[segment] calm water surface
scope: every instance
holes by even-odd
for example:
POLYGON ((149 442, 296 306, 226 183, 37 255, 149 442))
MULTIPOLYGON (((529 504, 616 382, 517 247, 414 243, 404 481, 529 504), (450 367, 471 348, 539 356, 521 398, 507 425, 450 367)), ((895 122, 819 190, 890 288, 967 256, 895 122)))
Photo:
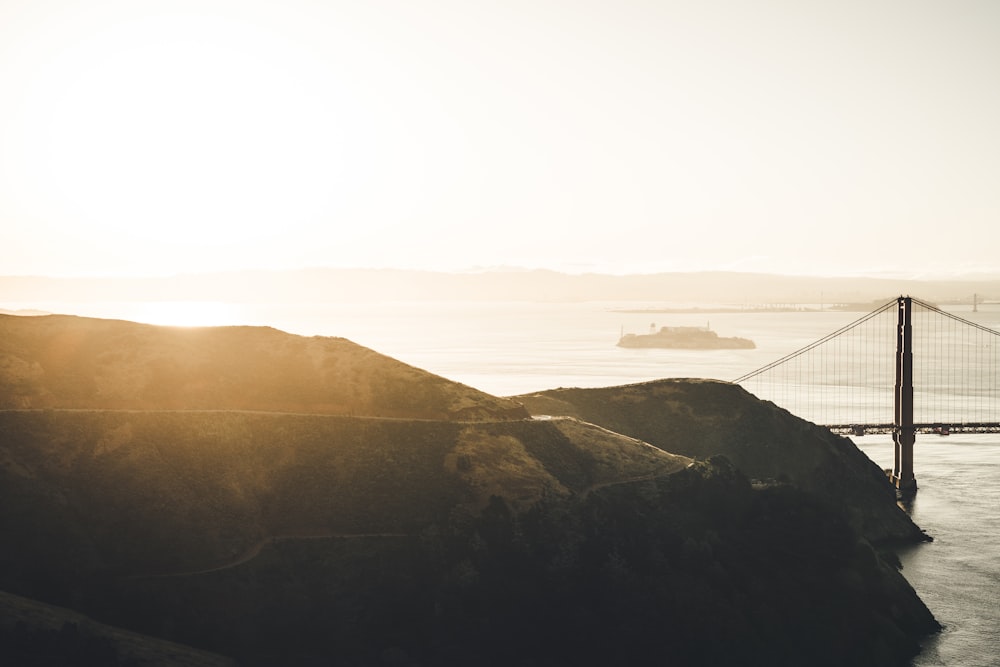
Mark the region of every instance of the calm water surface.
MULTIPOLYGON (((616 303, 446 303, 313 304, 265 305, 185 303, 0 304, 3 308, 26 308, 161 323, 192 312, 204 324, 264 324, 297 334, 342 336, 413 365, 497 395, 512 395, 558 387, 599 387, 670 377, 696 377, 730 380, 762 366, 858 319, 862 313, 824 312, 771 312, 655 314, 622 311, 656 304, 616 303), (646 333, 652 325, 710 326, 721 336, 744 336, 757 342, 756 350, 690 351, 616 348, 620 333, 646 333)), ((946 437, 920 435, 915 446, 915 467, 920 489, 909 510, 916 522, 935 540, 900 553, 905 575, 946 629, 928 643, 914 665, 989 666, 1000 662, 1000 435, 954 435, 946 437)), ((859 447, 882 468, 892 467, 892 443, 887 435, 854 438, 859 447)), ((979 314, 957 309, 957 314, 1000 331, 1000 306, 980 306, 979 314)))
MULTIPOLYGON (((945 437, 918 435, 914 452, 919 491, 909 510, 916 523, 934 538, 933 542, 909 548, 900 553, 904 575, 946 629, 930 641, 913 664, 921 666, 946 665, 986 667, 1000 665, 1000 534, 997 530, 1000 519, 1000 435, 955 435, 945 437)), ((888 436, 867 436, 853 439, 865 453, 883 468, 893 467, 893 446, 888 436)))

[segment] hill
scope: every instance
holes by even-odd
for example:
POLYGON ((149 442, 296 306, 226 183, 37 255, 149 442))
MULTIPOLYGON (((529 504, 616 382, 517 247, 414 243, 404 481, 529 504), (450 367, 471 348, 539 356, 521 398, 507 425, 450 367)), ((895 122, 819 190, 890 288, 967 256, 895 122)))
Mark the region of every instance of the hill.
POLYGON ((592 389, 563 388, 514 397, 534 414, 572 416, 639 439, 668 451, 700 459, 722 454, 750 478, 763 481, 787 481, 821 499, 874 543, 914 542, 928 539, 897 505, 895 493, 883 472, 848 439, 796 417, 768 402, 760 401, 738 386, 723 382, 703 380, 662 380, 615 387, 592 389))
POLYGON ((0 528, 5 534, 0 587, 18 594, 74 607, 107 623, 234 657, 246 664, 310 664, 333 657, 358 664, 381 664, 395 655, 406 664, 509 664, 529 655, 541 661, 587 664, 638 660, 670 651, 684 665, 708 665, 748 658, 770 664, 893 664, 916 651, 918 638, 937 626, 899 572, 885 562, 838 516, 788 485, 757 490, 722 458, 696 463, 574 419, 464 423, 326 416, 193 412, 57 411, 2 412, 3 464, 0 468, 0 528))
POLYGON ((0 587, 24 594, 66 593, 53 589, 61 581, 210 569, 231 562, 272 537, 387 534, 415 536, 428 525, 447 522, 457 513, 473 516, 486 506, 492 495, 502 495, 513 507, 525 509, 543 497, 582 494, 593 487, 674 472, 692 461, 593 426, 568 420, 473 423, 301 415, 281 415, 227 412, 81 411, 0 411, 0 465, 3 526, 11 544, 0 587))
MULTIPOLYGON (((853 523, 792 484, 754 485, 723 456, 695 460, 577 418, 530 419, 520 402, 488 396, 339 339, 304 338, 262 328, 176 329, 56 316, 0 321, 4 410, 0 414, 0 590, 70 608, 106 624, 233 657, 244 665, 411 665, 610 664, 657 661, 673 664, 897 665, 917 651, 919 639, 939 627, 896 568, 874 551, 853 523)), ((781 441, 796 425, 750 397, 742 409, 759 415, 753 447, 781 441)), ((710 396, 676 395, 677 411, 696 413, 710 396)), ((709 385, 721 420, 734 397, 709 385)))
POLYGON ((121 321, 58 315, 27 317, 0 315, 0 409, 39 408, 221 410, 245 410, 436 419, 489 419, 522 418, 527 415, 519 404, 452 382, 380 354, 342 338, 296 336, 265 327, 161 327, 121 321))
POLYGON ((230 659, 167 641, 127 631, 100 623, 82 614, 0 591, 0 663, 13 666, 60 667, 71 665, 102 667, 233 667, 235 663, 230 659))

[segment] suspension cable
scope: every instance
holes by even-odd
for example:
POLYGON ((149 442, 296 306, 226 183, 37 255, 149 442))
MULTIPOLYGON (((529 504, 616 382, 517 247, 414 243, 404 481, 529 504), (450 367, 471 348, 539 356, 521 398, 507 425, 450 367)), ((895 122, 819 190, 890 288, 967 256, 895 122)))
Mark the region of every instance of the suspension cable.
POLYGON ((897 300, 892 300, 870 313, 808 345, 762 367, 741 376, 731 382, 735 384, 739 384, 789 361, 843 334, 857 326, 881 314, 888 309, 896 306, 897 300))

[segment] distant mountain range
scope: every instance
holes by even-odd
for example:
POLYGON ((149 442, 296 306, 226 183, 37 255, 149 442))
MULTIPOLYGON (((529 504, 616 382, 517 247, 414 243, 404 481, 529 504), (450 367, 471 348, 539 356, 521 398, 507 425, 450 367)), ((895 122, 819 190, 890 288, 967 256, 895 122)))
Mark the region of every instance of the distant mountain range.
POLYGON ((28 303, 48 301, 109 301, 204 300, 238 302, 301 302, 410 300, 638 301, 648 303, 708 303, 742 305, 779 304, 828 304, 871 301, 906 294, 941 303, 971 303, 974 293, 981 300, 1000 300, 1000 278, 993 276, 945 280, 857 277, 822 277, 730 272, 667 273, 626 275, 570 274, 544 270, 502 270, 460 273, 381 269, 311 269, 283 271, 251 271, 136 278, 68 278, 29 276, 0 276, 0 303, 28 303))

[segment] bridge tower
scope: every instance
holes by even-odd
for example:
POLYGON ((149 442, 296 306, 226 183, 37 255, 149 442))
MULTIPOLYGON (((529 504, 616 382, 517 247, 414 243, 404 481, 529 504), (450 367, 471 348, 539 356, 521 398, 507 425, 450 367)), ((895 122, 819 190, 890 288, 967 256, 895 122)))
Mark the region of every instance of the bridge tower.
POLYGON ((894 414, 893 439, 895 447, 894 464, 891 480, 900 495, 905 497, 915 494, 917 488, 913 464, 913 447, 915 440, 915 429, 913 419, 913 397, 912 303, 911 298, 902 296, 897 299, 898 318, 897 323, 896 373, 894 392, 894 414))

